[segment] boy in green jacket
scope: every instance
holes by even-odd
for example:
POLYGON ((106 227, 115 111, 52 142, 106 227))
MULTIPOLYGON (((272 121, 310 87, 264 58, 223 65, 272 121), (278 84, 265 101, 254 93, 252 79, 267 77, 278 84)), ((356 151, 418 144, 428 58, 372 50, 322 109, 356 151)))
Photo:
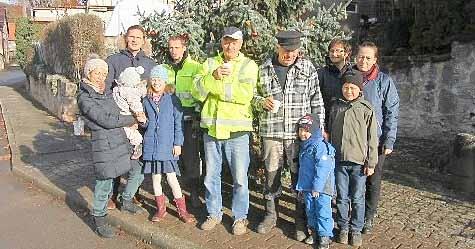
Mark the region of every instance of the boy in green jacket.
POLYGON ((348 244, 348 240, 352 246, 361 246, 362 242, 361 231, 364 225, 365 203, 365 187, 366 177, 373 174, 378 157, 377 150, 378 146, 377 127, 377 123, 374 111, 370 103, 364 100, 362 96, 362 87, 363 78, 360 72, 355 70, 348 70, 342 77, 342 88, 343 98, 334 101, 331 106, 328 126, 331 142, 336 149, 336 166, 335 171, 337 194, 337 223, 340 230, 336 241, 343 244, 348 244), (351 202, 351 218, 348 216, 351 202), (351 240, 347 239, 351 233, 351 240))

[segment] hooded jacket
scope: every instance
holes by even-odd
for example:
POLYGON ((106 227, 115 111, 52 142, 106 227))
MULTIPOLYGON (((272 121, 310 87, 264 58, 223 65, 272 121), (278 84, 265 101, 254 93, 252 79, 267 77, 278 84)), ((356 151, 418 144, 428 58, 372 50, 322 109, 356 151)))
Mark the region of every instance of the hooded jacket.
POLYGON ((335 178, 334 174, 335 160, 335 150, 332 145, 324 141, 321 130, 316 128, 313 132, 311 137, 307 140, 300 143, 299 160, 299 173, 296 190, 301 191, 314 191, 332 196, 335 192, 335 178))

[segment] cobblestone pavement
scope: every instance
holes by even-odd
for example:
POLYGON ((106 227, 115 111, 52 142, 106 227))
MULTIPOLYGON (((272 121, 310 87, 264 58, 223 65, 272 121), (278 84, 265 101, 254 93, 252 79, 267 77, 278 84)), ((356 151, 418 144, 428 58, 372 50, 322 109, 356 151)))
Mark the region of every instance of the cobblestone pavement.
MULTIPOLYGON (((360 248, 475 248, 475 203, 445 188, 444 182, 436 177, 436 172, 427 168, 421 155, 408 140, 400 138, 396 152, 388 158, 385 176, 382 187, 382 198, 374 234, 364 236, 364 245, 360 248)), ((94 179, 90 155, 90 146, 87 137, 73 137, 71 125, 61 123, 25 96, 22 89, 0 87, 0 103, 5 117, 12 154, 12 164, 16 173, 33 180, 37 185, 51 193, 59 196, 72 205, 90 206, 94 179)), ((196 226, 184 224, 179 221, 174 207, 169 204, 169 214, 160 224, 152 224, 149 220, 154 211, 154 207, 151 197, 150 181, 148 176, 140 193, 144 196, 143 207, 147 210, 146 214, 133 216, 115 210, 110 213, 111 223, 156 245, 173 248, 312 248, 292 239, 293 221, 291 215, 293 208, 291 195, 287 192, 282 199, 278 227, 268 234, 260 235, 255 232, 258 223, 263 217, 262 195, 258 191, 251 191, 251 202, 249 214, 250 232, 242 236, 234 236, 230 234, 232 222, 229 213, 231 185, 223 183, 224 201, 226 208, 222 224, 212 231, 201 231, 196 226)), ((204 205, 201 209, 192 211, 200 221, 205 220, 204 205)), ((331 248, 348 248, 348 246, 333 243, 331 248)), ((262 188, 254 183, 250 185, 253 190, 258 190, 262 188)))

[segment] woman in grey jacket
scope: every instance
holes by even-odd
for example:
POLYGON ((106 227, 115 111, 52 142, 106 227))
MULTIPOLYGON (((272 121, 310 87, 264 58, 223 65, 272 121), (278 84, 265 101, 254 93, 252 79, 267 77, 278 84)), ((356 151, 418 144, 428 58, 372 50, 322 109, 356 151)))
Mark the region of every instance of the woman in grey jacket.
MULTIPOLYGON (((134 117, 130 115, 121 115, 120 110, 113 98, 111 94, 105 91, 105 80, 107 75, 108 67, 106 62, 100 59, 91 59, 86 62, 84 69, 85 78, 82 80, 78 96, 78 106, 87 126, 91 131, 92 156, 94 165, 96 180, 92 212, 96 227, 96 231, 100 236, 109 238, 115 235, 114 230, 106 224, 105 217, 107 214, 107 203, 112 192, 112 188, 113 178, 129 172, 128 184, 122 194, 122 202, 121 209, 132 213, 136 213, 140 211, 139 207, 133 204, 131 200, 138 187, 143 180, 143 174, 141 174, 141 164, 136 160, 130 160, 132 147, 129 143, 123 128, 133 126, 137 127, 136 122, 134 117)), ((137 117, 138 120, 144 119, 146 117, 137 117)))

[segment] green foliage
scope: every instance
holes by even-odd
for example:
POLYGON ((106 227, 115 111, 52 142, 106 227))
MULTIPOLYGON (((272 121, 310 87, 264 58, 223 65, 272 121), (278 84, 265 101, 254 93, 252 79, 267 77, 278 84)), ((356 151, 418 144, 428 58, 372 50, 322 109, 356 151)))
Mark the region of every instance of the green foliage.
POLYGON ((70 79, 77 80, 81 79, 81 73, 86 60, 91 53, 100 55, 104 55, 105 47, 104 45, 103 26, 102 20, 97 16, 88 14, 77 14, 63 18, 57 22, 49 24, 46 28, 44 36, 41 42, 43 49, 43 58, 42 59, 53 73, 62 74, 70 79))
POLYGON ((174 35, 189 34, 191 39, 188 48, 193 56, 202 61, 208 56, 214 55, 219 49, 219 40, 225 26, 237 26, 244 32, 244 42, 242 52, 260 63, 274 51, 276 42, 274 36, 279 30, 292 29, 300 30, 305 36, 303 40, 304 44, 304 53, 318 64, 323 64, 328 43, 335 37, 349 38, 349 34, 345 34, 341 29, 339 21, 346 18, 345 6, 351 1, 327 8, 321 6, 319 0, 240 0, 226 1, 220 4, 213 0, 177 0, 175 7, 175 11, 170 14, 157 13, 142 21, 152 40, 155 60, 162 61, 167 57, 167 37, 174 35))
POLYGON ((436 52, 439 50, 445 50, 449 47, 455 36, 459 34, 464 29, 464 18, 461 14, 463 11, 464 0, 453 0, 449 1, 441 0, 421 0, 413 3, 414 13, 414 21, 411 31, 410 44, 414 52, 422 54, 436 52))
POLYGON ((39 25, 35 25, 26 17, 21 17, 16 20, 16 34, 15 32, 16 40, 16 57, 17 61, 21 68, 25 70, 25 69, 29 63, 29 59, 33 53, 34 47, 33 43, 38 40, 41 27, 39 25))

